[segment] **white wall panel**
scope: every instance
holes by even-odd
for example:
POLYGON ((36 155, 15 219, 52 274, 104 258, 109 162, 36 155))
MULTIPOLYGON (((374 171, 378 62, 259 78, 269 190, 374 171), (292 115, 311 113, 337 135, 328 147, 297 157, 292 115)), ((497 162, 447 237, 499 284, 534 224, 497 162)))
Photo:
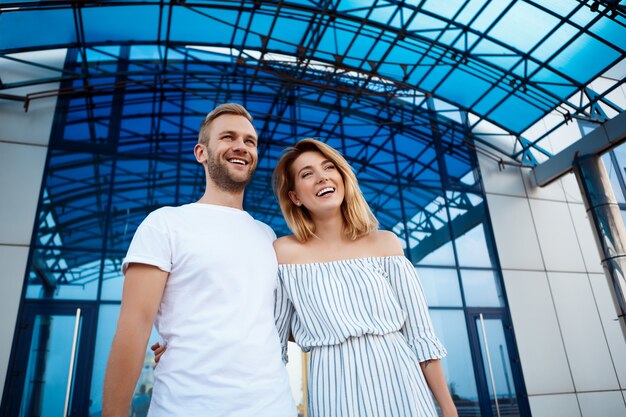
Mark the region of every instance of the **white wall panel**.
POLYGON ((583 203, 583 199, 582 194, 574 173, 569 173, 564 175, 561 179, 561 183, 563 187, 567 202, 579 203, 583 203))
POLYGON ((2 300, 0 304, 0 336, 0 392, 3 391, 13 339, 15 324, 19 305, 29 249, 28 247, 6 246, 0 245, 0 282, 0 292, 2 300))
POLYGON ((569 203, 569 207, 578 241, 581 249, 583 258, 587 271, 593 273, 603 273, 603 269, 596 241, 593 232, 592 226, 590 222, 585 208, 583 204, 569 203))
POLYGON ((534 219, 545 266, 548 271, 563 271, 586 272, 585 266, 567 203, 551 201, 529 199, 530 205, 534 219))
POLYGON ((561 180, 557 180, 543 187, 538 187, 535 181, 534 176, 528 168, 521 171, 526 191, 529 198, 559 201, 567 201, 561 180))
POLYGON ((502 196, 488 193, 487 199, 500 262, 503 269, 540 270, 544 270, 544 266, 529 205, 527 199, 519 197, 502 196))
POLYGON ((46 158, 47 148, 39 146, 16 144, 0 142, 0 192, 2 196, 0 200, 0 244, 29 245, 35 219, 39 193, 46 158))
POLYGON ((480 169, 482 175, 485 192, 505 195, 509 195, 521 197, 526 197, 526 194, 520 170, 520 168, 513 166, 506 166, 502 171, 496 161, 479 153, 478 158, 480 169))
POLYGON ((580 409, 577 398, 575 394, 560 394, 556 395, 551 395, 529 396, 529 400, 532 417, 581 417, 580 409))
POLYGON ((587 274, 577 273, 558 273, 548 272, 548 276, 551 286, 560 326, 575 386, 577 391, 608 390, 615 390, 619 389, 617 378, 602 327, 598 311, 587 274))
MULTIPOLYGON (((28 112, 24 111, 23 103, 15 101, 0 100, 0 141, 5 141, 44 145, 48 144, 56 103, 56 97, 31 100, 28 112)), ((13 54, 14 58, 26 61, 34 61, 47 67, 35 66, 15 61, 0 58, 0 74, 5 85, 35 79, 42 79, 58 76, 60 71, 54 69, 63 67, 66 55, 66 50, 50 50, 13 54)), ((6 89, 4 93, 23 97, 36 92, 55 90, 59 88, 59 82, 34 86, 6 89)))
POLYGON ((525 271, 511 271, 503 270, 503 275, 510 308, 526 386, 529 395, 573 392, 574 388, 561 336, 558 322, 552 299, 547 277, 545 272, 525 271))
MULTIPOLYGON (((25 111, 22 103, 15 101, 0 100, 0 137, 0 141, 4 141, 40 145, 48 145, 57 98, 55 97, 35 100, 31 102, 28 112, 25 111)), ((17 94, 22 95, 30 92, 57 89, 59 84, 45 84, 34 88, 14 90, 10 90, 10 94, 17 94)))
POLYGON ((582 417, 622 417, 626 416, 626 407, 624 403, 624 398, 620 395, 620 391, 607 391, 603 392, 578 393, 578 397, 582 413, 582 417))
POLYGON ((617 321, 617 311, 614 306, 608 280, 604 274, 589 274, 589 277, 598 309, 600 313, 600 317, 614 367, 618 377, 620 388, 626 388, 626 336, 621 329, 619 321, 617 321))

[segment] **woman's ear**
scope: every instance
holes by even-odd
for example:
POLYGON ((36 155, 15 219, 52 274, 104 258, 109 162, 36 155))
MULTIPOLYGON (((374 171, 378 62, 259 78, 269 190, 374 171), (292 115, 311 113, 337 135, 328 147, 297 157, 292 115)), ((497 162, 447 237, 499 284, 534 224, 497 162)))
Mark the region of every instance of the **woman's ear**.
POLYGON ((289 191, 288 193, 289 197, 294 204, 299 207, 302 204, 294 191, 289 191))

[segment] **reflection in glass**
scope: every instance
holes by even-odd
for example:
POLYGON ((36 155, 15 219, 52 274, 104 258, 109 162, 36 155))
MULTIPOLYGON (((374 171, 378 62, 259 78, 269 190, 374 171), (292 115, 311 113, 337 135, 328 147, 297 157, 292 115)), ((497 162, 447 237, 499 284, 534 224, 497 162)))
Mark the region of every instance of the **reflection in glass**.
MULTIPOLYGON (((612 162, 609 153, 602 155, 603 161, 605 165, 607 173, 609 177, 611 184, 613 190, 618 203, 626 204, 626 200, 621 186, 619 180, 617 176, 621 174, 624 178, 625 173, 620 171, 612 162)), ((624 152, 620 151, 615 153, 622 166, 626 166, 626 157, 622 156, 624 152)))
POLYGON ((121 301, 124 277, 121 271, 121 263, 123 258, 120 256, 113 259, 108 258, 104 260, 103 271, 101 294, 101 300, 112 300, 121 301))
MULTIPOLYGON (((454 253, 452 245, 452 242, 448 242, 427 254, 416 263, 419 265, 426 265, 449 266, 454 266, 455 264, 454 253)), ((419 245, 418 248, 419 251, 419 245)))
POLYGON ((431 309, 431 315, 435 331, 448 351, 448 356, 442 360, 442 366, 454 401, 460 416, 471 416, 480 417, 480 409, 475 377, 466 324, 463 310, 447 310, 431 309))
POLYGON ((470 307, 504 307, 504 300, 499 281, 494 271, 490 270, 468 270, 462 269, 461 274, 466 305, 470 307))
MULTIPOLYGON (((120 304, 101 305, 98 320, 98 326, 91 384, 89 413, 90 417, 101 416, 102 410, 102 391, 105 372, 111 346, 115 332, 120 309, 120 304)), ((153 327, 146 351, 144 362, 135 390, 131 404, 138 411, 144 407, 149 401, 154 383, 153 369, 154 363, 154 356, 149 347, 159 340, 158 334, 153 327)))
POLYGON ((482 223, 456 238, 456 246, 458 254, 459 266, 474 267, 484 267, 488 268, 492 267, 492 263, 486 241, 483 225, 482 223))
POLYGON ((459 286, 458 277, 456 269, 442 268, 434 268, 418 267, 416 270, 420 278, 428 305, 432 307, 462 307, 462 300, 459 286))
POLYGON ((19 417, 40 416, 44 415, 61 416, 64 410, 70 362, 76 317, 63 315, 37 315, 34 321, 32 338, 30 348, 19 417))
POLYGON ((520 415, 514 383, 512 377, 512 373, 509 361, 509 355, 502 322, 500 319, 484 319, 485 332, 483 330, 480 318, 477 318, 476 322, 483 361, 485 376, 486 376, 490 399, 492 407, 492 416, 497 417, 496 402, 495 400, 496 396, 501 416, 518 416, 520 415), (486 345, 488 347, 489 355, 487 352, 486 345), (494 396, 494 384, 496 394, 494 396))
POLYGON ((96 299, 97 295, 101 261, 99 253, 83 252, 76 252, 52 248, 40 248, 35 250, 29 273, 28 285, 26 293, 26 297, 30 299, 69 299, 92 300, 96 299))

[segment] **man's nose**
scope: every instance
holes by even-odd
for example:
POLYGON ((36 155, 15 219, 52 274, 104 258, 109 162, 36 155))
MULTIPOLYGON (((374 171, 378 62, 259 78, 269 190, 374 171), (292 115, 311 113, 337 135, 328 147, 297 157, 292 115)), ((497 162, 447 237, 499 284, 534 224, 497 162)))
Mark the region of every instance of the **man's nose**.
POLYGON ((239 137, 241 138, 236 138, 233 142, 233 150, 238 151, 246 151, 245 143, 244 138, 239 137))

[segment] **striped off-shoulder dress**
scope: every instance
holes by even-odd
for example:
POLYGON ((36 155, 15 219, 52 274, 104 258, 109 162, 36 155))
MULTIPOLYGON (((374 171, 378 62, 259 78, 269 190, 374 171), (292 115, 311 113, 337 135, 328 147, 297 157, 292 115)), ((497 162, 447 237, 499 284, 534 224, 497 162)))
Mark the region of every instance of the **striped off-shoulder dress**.
POLYGON ((287 342, 290 330, 297 344, 310 354, 308 381, 308 412, 311 417, 436 417, 437 413, 429 390, 419 365, 422 360, 443 358, 446 354, 445 349, 434 333, 421 286, 413 265, 403 256, 362 258, 306 264, 279 264, 279 280, 276 298, 275 315, 283 346, 283 361, 287 361, 287 342))

